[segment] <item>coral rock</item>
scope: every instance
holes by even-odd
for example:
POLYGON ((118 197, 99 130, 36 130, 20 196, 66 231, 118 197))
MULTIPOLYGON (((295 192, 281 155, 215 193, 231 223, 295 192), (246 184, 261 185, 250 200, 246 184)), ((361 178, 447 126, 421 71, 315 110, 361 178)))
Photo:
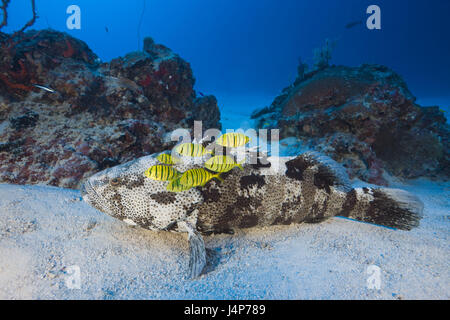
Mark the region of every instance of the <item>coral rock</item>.
POLYGON ((378 65, 364 65, 355 68, 340 66, 335 66, 312 72, 297 80, 272 102, 270 107, 255 111, 251 117, 256 120, 258 128, 280 128, 280 138, 297 137, 313 149, 323 152, 340 162, 346 167, 351 177, 358 177, 369 182, 384 185, 388 184, 383 176, 385 171, 391 175, 406 178, 426 177, 448 179, 450 175, 450 166, 449 127, 444 117, 437 107, 421 107, 415 103, 415 99, 400 76, 386 67, 378 65))
POLYGON ((168 134, 178 128, 192 129, 194 120, 203 121, 203 129, 220 128, 220 115, 216 100, 213 96, 197 98, 193 86, 195 81, 189 64, 169 49, 146 39, 143 52, 135 52, 103 64, 85 43, 64 33, 46 30, 37 31, 31 30, 20 36, 15 46, 9 47, 9 35, 0 33, 0 178, 1 182, 24 184, 29 183, 45 183, 61 187, 78 188, 80 181, 98 171, 172 146, 175 142, 167 141, 168 134), (53 93, 34 87, 33 84, 43 85, 56 91, 53 93))

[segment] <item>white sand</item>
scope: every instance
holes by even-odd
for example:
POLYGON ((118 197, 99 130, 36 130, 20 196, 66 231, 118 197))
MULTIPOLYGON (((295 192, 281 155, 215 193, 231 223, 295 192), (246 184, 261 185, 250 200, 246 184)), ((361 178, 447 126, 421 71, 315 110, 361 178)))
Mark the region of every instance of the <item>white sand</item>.
POLYGON ((206 246, 213 252, 208 273, 195 280, 186 279, 188 258, 188 244, 185 235, 166 232, 153 232, 130 226, 97 211, 81 201, 79 191, 41 186, 20 186, 0 184, 0 299, 249 299, 450 299, 449 259, 450 255, 449 234, 450 183, 432 183, 425 180, 416 180, 404 188, 418 195, 425 204, 425 215, 419 228, 409 231, 397 231, 336 217, 321 223, 241 230, 234 235, 220 235, 205 237, 206 246), (375 265, 381 269, 381 290, 369 289, 366 282, 369 276, 366 272, 369 265, 375 265), (80 266, 81 289, 68 288, 65 281, 71 278, 66 267, 80 266))

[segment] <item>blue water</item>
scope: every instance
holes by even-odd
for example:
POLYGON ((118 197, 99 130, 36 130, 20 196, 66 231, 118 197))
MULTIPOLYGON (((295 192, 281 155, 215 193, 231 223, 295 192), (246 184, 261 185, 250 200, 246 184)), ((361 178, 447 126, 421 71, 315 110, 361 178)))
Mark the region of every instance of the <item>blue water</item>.
MULTIPOLYGON (((33 28, 39 29, 50 27, 70 34, 83 40, 105 61, 138 49, 140 45, 139 39, 149 36, 172 49, 191 64, 196 80, 196 90, 218 97, 220 107, 224 112, 235 111, 248 115, 254 108, 268 105, 281 90, 295 79, 298 56, 311 65, 314 48, 321 46, 326 38, 337 41, 331 63, 354 66, 363 63, 378 63, 390 67, 403 76, 413 94, 426 104, 440 104, 443 110, 449 111, 450 91, 450 27, 447 21, 450 10, 450 0, 413 1, 409 0, 307 0, 248 0, 244 1, 228 0, 130 0, 126 1, 112 0, 36 0, 39 18, 33 28), (67 30, 66 25, 66 9, 71 3, 81 7, 82 21, 81 30, 67 30), (367 5, 376 4, 381 8, 381 30, 368 30, 365 26, 367 5), (346 24, 362 19, 363 23, 347 30, 346 24)), ((9 26, 2 31, 10 32, 21 27, 31 17, 30 0, 13 1, 10 5, 9 26)))

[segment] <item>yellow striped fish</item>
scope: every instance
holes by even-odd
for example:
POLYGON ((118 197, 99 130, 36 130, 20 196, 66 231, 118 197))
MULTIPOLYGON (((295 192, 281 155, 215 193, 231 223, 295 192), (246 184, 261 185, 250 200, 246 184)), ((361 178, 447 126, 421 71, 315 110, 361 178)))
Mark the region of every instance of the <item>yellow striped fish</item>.
POLYGON ((216 143, 224 147, 230 147, 232 148, 239 147, 243 146, 249 142, 250 142, 250 138, 247 136, 241 133, 227 133, 222 135, 217 139, 216 143))
POLYGON ((176 164, 180 162, 180 159, 172 156, 172 155, 164 153, 162 153, 158 155, 157 158, 158 161, 164 164, 172 165, 176 164))
POLYGON ((169 166, 165 165, 154 165, 145 171, 145 176, 153 180, 164 181, 169 181, 175 179, 180 176, 181 173, 179 172, 175 169, 169 166))
POLYGON ((208 169, 215 172, 227 172, 234 168, 235 167, 239 167, 242 171, 243 169, 240 163, 236 163, 232 157, 228 156, 222 156, 215 156, 209 159, 205 162, 204 166, 208 169))
POLYGON ((181 184, 180 182, 180 178, 179 178, 171 181, 167 187, 167 190, 173 192, 180 192, 188 190, 192 187, 188 186, 186 186, 181 184))
POLYGON ((212 151, 208 150, 207 150, 200 144, 188 143, 184 143, 175 147, 175 151, 181 155, 183 156, 196 157, 200 157, 208 153, 212 153, 212 151))
POLYGON ((214 178, 218 178, 221 182, 222 180, 220 177, 220 173, 216 174, 214 174, 210 172, 203 168, 194 168, 196 169, 192 169, 188 170, 182 174, 179 180, 181 185, 188 187, 204 186, 208 181, 214 178))

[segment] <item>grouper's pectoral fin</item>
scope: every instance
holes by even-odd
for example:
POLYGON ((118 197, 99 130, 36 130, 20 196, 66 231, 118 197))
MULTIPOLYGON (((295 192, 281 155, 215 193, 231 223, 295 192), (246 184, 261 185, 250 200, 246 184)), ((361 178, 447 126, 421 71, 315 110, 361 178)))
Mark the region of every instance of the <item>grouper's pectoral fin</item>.
POLYGON ((195 278, 199 276, 203 270, 206 264, 206 252, 204 242, 202 236, 197 232, 193 232, 195 233, 189 234, 190 252, 189 266, 191 278, 195 278))
POLYGON ((189 242, 190 248, 190 256, 189 261, 190 277, 195 278, 199 276, 203 270, 206 264, 206 252, 204 242, 202 237, 195 229, 191 224, 185 221, 181 221, 183 222, 178 222, 178 226, 183 227, 188 233, 189 242))

